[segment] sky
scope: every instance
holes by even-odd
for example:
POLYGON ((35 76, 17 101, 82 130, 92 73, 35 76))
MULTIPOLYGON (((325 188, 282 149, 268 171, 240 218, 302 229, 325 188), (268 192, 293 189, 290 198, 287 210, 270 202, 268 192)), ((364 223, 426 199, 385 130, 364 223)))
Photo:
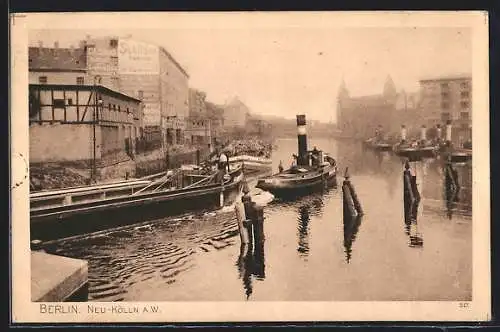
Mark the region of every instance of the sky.
POLYGON ((252 112, 293 118, 297 113, 306 113, 309 118, 326 122, 335 121, 337 91, 343 79, 351 95, 356 96, 381 93, 386 78, 390 74, 398 90, 417 91, 419 78, 472 72, 472 32, 470 28, 434 27, 346 27, 332 28, 318 26, 309 28, 295 26, 285 27, 273 26, 255 28, 240 26, 236 28, 212 28, 188 27, 160 29, 79 30, 32 30, 29 34, 29 45, 37 45, 38 40, 49 46, 58 40, 60 47, 78 46, 78 41, 89 35, 93 37, 110 35, 115 36, 130 36, 135 39, 160 45, 169 51, 190 75, 189 86, 206 91, 208 100, 221 104, 235 95, 248 105, 252 112))

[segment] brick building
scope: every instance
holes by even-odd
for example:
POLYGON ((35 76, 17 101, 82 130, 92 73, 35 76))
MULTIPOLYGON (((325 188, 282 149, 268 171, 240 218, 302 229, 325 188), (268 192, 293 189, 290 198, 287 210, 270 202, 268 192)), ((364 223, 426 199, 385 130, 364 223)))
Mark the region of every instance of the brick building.
POLYGON ((104 78, 104 84, 109 84, 124 93, 141 99, 144 104, 144 123, 148 132, 158 132, 162 137, 163 142, 169 144, 183 144, 185 124, 188 113, 188 83, 189 75, 167 50, 162 47, 129 38, 115 37, 92 39, 88 38, 85 42, 88 53, 89 74, 101 74, 104 78))
POLYGON ((29 88, 29 110, 30 162, 35 163, 45 162, 84 161, 98 161, 107 157, 112 158, 123 156, 127 158, 133 153, 136 139, 141 136, 142 127, 142 105, 140 100, 99 85, 31 84, 29 88))
POLYGON ((422 95, 422 108, 429 125, 444 124, 449 120, 452 122, 452 140, 454 144, 460 145, 471 138, 472 118, 472 77, 466 74, 464 75, 459 75, 428 78, 420 80, 421 91, 422 95))

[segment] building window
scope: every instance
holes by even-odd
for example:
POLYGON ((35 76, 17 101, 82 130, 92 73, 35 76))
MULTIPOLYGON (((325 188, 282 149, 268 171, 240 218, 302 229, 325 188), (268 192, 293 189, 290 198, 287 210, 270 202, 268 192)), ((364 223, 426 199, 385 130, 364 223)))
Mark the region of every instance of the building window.
POLYGON ((118 66, 118 57, 116 56, 111 56, 111 64, 115 66, 118 66))
POLYGON ((444 109, 449 109, 449 103, 447 102, 442 102, 441 104, 441 108, 444 109))
POLYGON ((464 109, 468 109, 469 107, 469 102, 467 101, 462 101, 461 104, 461 108, 464 109))
POLYGON ((450 113, 446 112, 445 112, 441 114, 441 120, 444 122, 448 121, 449 119, 450 121, 450 113))
POLYGON ((65 107, 65 103, 64 99, 55 99, 54 98, 53 103, 54 108, 63 108, 65 107))
POLYGON ((461 120, 468 120, 469 118, 469 112, 461 112, 460 114, 461 120))
POLYGON ((447 91, 443 91, 441 94, 442 99, 448 99, 449 97, 449 92, 447 91))
POLYGON ((112 110, 112 106, 109 102, 108 106, 108 110, 111 111, 112 110))
POLYGON ((138 99, 141 99, 142 101, 144 94, 144 92, 142 90, 138 90, 138 99))
POLYGON ((76 81, 77 85, 83 85, 84 83, 84 77, 77 77, 76 81))
POLYGON ((39 83, 42 84, 47 84, 48 81, 47 76, 40 76, 39 79, 39 83))
POLYGON ((112 48, 116 48, 118 45, 118 40, 116 39, 111 39, 109 42, 109 46, 112 48))
POLYGON ((469 83, 467 82, 462 82, 460 86, 461 86, 462 89, 468 89, 469 87, 469 83))
POLYGON ((119 104, 118 106, 118 112, 120 112, 121 111, 120 106, 119 104))
POLYGON ((72 98, 68 98, 67 102, 69 106, 73 105, 73 103, 72 98))
POLYGON ((116 111, 116 104, 113 104, 113 110, 116 111))
POLYGON ((441 89, 442 91, 446 90, 445 91, 449 90, 449 86, 448 83, 441 83, 441 89))
POLYGON ((461 93, 461 97, 464 98, 469 98, 470 94, 469 91, 462 91, 461 93))

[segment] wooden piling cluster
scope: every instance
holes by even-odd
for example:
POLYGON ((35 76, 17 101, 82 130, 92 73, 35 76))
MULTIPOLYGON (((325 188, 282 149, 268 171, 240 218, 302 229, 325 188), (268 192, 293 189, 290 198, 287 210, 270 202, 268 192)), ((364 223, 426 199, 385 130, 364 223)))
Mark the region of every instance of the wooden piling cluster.
POLYGON ((240 202, 236 202, 236 212, 240 236, 242 244, 249 244, 255 247, 265 242, 264 223, 264 211, 263 207, 259 206, 254 202, 252 200, 249 194, 248 185, 245 183, 243 187, 243 195, 240 202))
POLYGON ((343 206, 344 216, 347 211, 349 216, 353 217, 362 216, 364 213, 360 203, 356 192, 350 180, 350 176, 348 172, 348 168, 347 167, 344 175, 345 179, 342 186, 343 198, 343 206))

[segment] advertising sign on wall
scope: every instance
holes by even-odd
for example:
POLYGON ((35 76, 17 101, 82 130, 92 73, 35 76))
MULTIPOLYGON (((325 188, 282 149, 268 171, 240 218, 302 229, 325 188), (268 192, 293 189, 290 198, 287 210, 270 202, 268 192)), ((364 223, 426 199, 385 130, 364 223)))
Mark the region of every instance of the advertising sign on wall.
POLYGON ((144 103, 144 114, 143 121, 144 125, 149 126, 159 126, 161 117, 160 116, 160 107, 158 103, 144 103))
POLYGON ((159 64, 159 47, 157 46, 142 42, 124 39, 120 39, 118 47, 119 71, 122 74, 154 74, 158 75, 160 67, 159 64))

